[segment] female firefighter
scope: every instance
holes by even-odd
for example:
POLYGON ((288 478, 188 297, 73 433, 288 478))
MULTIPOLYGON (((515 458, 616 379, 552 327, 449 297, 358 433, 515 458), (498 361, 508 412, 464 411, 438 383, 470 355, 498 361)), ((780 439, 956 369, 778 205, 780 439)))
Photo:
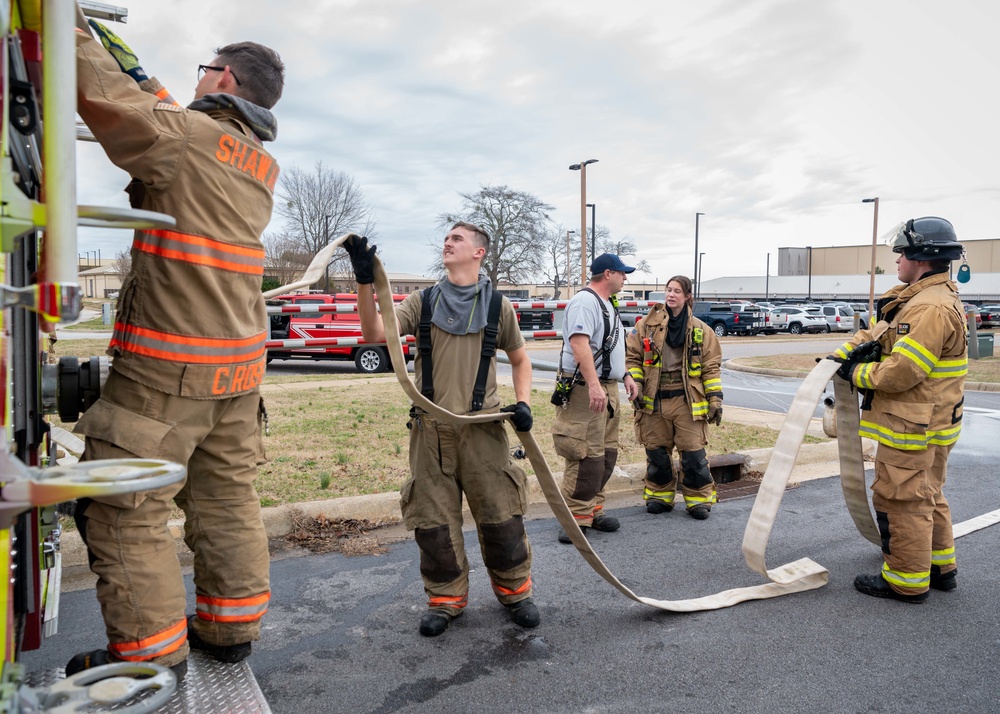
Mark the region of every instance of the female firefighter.
POLYGON ((681 486, 687 513, 697 520, 708 519, 716 494, 705 451, 708 423, 720 424, 722 415, 721 348, 714 332, 692 314, 692 281, 684 276, 674 276, 666 284, 665 304, 656 304, 630 333, 626 340, 626 367, 641 389, 641 396, 634 402, 636 439, 645 447, 647 462, 644 497, 648 514, 666 513, 673 509, 677 480, 672 465, 672 453, 675 445, 680 455, 680 465, 683 475, 681 486))

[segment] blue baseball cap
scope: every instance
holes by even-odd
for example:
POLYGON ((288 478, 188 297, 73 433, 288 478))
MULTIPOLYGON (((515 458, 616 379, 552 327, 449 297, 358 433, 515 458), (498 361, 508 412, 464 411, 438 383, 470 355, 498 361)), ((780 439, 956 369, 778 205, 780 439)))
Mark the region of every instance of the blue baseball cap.
POLYGON ((593 276, 608 270, 619 271, 627 274, 634 272, 635 268, 624 264, 618 256, 610 253, 606 253, 596 257, 590 267, 590 271, 593 276))

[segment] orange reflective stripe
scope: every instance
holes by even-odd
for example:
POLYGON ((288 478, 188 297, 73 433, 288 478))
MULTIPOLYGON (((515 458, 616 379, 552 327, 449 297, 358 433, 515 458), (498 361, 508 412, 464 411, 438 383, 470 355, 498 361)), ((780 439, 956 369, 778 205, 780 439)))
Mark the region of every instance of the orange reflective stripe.
POLYGON ((182 619, 173 626, 146 638, 137 641, 121 643, 109 643, 108 648, 118 659, 129 661, 145 661, 166 655, 179 649, 187 640, 187 628, 186 619, 182 619))
POLYGON ((148 230, 136 235, 132 246, 141 251, 179 261, 253 275, 263 275, 263 267, 265 251, 261 249, 230 244, 200 236, 165 230, 148 230))
POLYGON ((196 597, 196 611, 199 619, 211 622, 252 622, 258 620, 267 612, 270 593, 266 592, 259 595, 243 598, 216 598, 200 595, 196 597))
POLYGON ((445 606, 460 609, 466 607, 468 602, 467 595, 461 596, 433 596, 428 599, 428 607, 438 607, 445 606))
POLYGON ((225 339, 173 334, 116 322, 112 339, 110 344, 132 353, 169 361, 204 364, 233 364, 255 361, 265 354, 267 334, 262 332, 248 338, 225 339))
POLYGON ((521 586, 513 590, 505 588, 491 581, 495 592, 502 595, 518 595, 531 590, 532 584, 530 576, 521 586))
POLYGON ((166 88, 163 88, 154 94, 162 102, 173 105, 178 106, 179 105, 166 88))

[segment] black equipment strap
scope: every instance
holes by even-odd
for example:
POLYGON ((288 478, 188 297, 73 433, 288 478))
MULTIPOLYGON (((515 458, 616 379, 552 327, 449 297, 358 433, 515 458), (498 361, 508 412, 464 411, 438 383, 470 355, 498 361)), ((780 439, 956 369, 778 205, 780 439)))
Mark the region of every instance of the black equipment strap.
MULTIPOLYGON (((611 348, 614 346, 609 346, 609 341, 611 325, 609 312, 606 308, 604 300, 592 289, 588 287, 583 290, 590 293, 599 301, 602 310, 604 326, 603 336, 600 351, 602 362, 600 380, 608 381, 611 369, 611 348)), ((614 314, 618 317, 617 307, 614 314)))
MULTIPOLYGON (((487 323, 483 332, 481 357, 473 392, 471 411, 480 411, 483 405, 491 363, 496 353, 499 321, 502 305, 502 294, 497 290, 493 290, 487 316, 487 323)), ((431 300, 431 292, 433 288, 426 288, 422 294, 421 316, 417 335, 418 351, 421 357, 421 393, 432 402, 434 397, 431 333, 433 306, 431 300)))
POLYGON ((486 327, 484 328, 480 363, 473 392, 471 411, 475 412, 482 409, 485 396, 487 380, 492 361, 496 353, 499 320, 502 304, 502 294, 497 290, 493 290, 489 307, 486 327))
POLYGON ((432 371, 431 344, 431 328, 433 307, 431 301, 432 286, 422 291, 422 298, 421 315, 418 330, 418 352, 421 356, 422 368, 421 393, 430 401, 434 401, 434 391, 432 371))

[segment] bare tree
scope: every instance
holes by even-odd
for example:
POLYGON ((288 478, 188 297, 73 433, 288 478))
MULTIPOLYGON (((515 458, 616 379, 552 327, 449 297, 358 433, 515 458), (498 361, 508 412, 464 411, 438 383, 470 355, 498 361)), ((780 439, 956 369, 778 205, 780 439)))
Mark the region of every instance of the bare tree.
MULTIPOLYGON (((350 175, 324 167, 322 161, 317 161, 313 171, 308 172, 295 165, 282 172, 276 198, 274 212, 286 220, 284 236, 298 245, 298 250, 308 255, 310 259, 331 240, 349 231, 375 238, 375 221, 372 209, 365 200, 362 192, 350 175)), ((328 281, 330 272, 353 275, 346 252, 338 251, 328 267, 328 281)))
MULTIPOLYGON (((480 225, 488 231, 492 238, 483 268, 495 287, 500 280, 516 283, 529 282, 542 266, 539 247, 549 226, 548 212, 554 208, 532 194, 515 190, 504 186, 481 186, 478 192, 467 194, 459 193, 464 202, 460 212, 440 214, 439 225, 446 229, 459 220, 480 225)), ((439 254, 431 269, 442 274, 443 263, 439 254)))
POLYGON ((132 260, 130 248, 118 251, 116 254, 112 266, 113 270, 123 282, 131 270, 132 260))
MULTIPOLYGON (((602 234, 602 227, 598 227, 597 232, 598 254, 605 253, 611 253, 622 257, 633 256, 637 255, 637 248, 634 241, 627 236, 617 241, 613 240, 609 230, 605 229, 602 234)), ((642 273, 647 273, 651 272, 651 268, 648 262, 644 258, 637 261, 632 261, 635 265, 636 271, 642 273)))
POLYGON ((266 275, 277 279, 279 284, 287 284, 294 281, 308 266, 313 256, 303 248, 300 240, 286 233, 264 234, 262 241, 265 249, 265 258, 264 271, 266 275))
POLYGON ((581 246, 577 231, 573 231, 571 235, 567 236, 567 230, 560 225, 545 231, 540 241, 539 248, 541 255, 540 274, 544 282, 551 283, 554 287, 553 299, 559 299, 561 295, 561 285, 571 286, 578 280, 580 265, 581 246))

